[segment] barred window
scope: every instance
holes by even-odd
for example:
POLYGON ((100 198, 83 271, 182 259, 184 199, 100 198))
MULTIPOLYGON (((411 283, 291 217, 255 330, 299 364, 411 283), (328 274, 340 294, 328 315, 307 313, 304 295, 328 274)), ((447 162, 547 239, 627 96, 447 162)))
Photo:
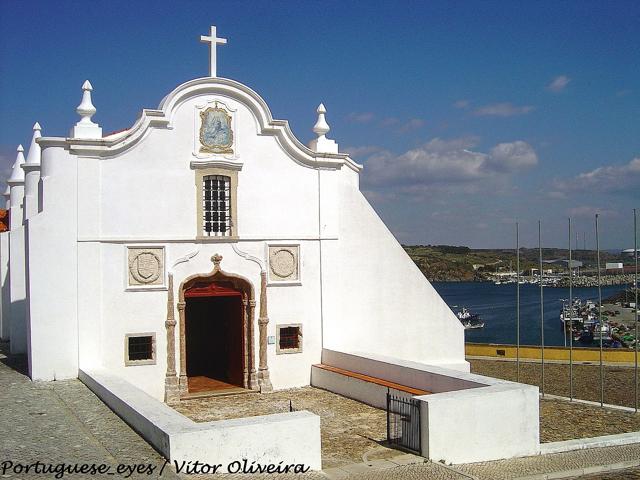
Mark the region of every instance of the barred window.
POLYGON ((203 235, 208 236, 231 236, 231 179, 227 176, 215 175, 203 176, 203 194, 202 198, 203 206, 203 235))
POLYGON ((125 364, 126 366, 155 364, 155 333, 141 333, 137 334, 125 334, 125 364))
POLYGON ((302 324, 290 324, 288 325, 277 325, 277 344, 276 353, 280 354, 283 353, 297 353, 302 352, 302 324))

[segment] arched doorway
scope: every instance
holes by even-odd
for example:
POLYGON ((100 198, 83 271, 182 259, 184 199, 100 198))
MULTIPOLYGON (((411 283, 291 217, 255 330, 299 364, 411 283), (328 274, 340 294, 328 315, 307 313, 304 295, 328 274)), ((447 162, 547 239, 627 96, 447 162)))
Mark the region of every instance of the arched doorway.
POLYGON ((253 286, 249 281, 242 277, 224 272, 219 268, 219 262, 214 262, 215 269, 211 274, 195 275, 186 279, 180 287, 178 308, 180 315, 180 386, 181 396, 212 391, 231 391, 238 388, 257 389, 253 339, 254 335, 253 324, 255 303, 253 286))
POLYGON ((237 387, 246 388, 243 376, 245 365, 244 351, 246 335, 243 319, 243 311, 242 292, 236 289, 228 282, 197 282, 185 291, 185 320, 186 364, 189 393, 196 393, 204 391, 229 389, 237 387))

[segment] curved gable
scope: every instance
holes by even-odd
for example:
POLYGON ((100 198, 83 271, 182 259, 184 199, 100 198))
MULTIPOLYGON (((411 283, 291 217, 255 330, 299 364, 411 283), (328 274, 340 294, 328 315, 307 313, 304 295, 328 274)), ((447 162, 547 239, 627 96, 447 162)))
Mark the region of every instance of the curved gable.
MULTIPOLYGON (((220 95, 231 98, 245 105, 252 113, 257 121, 260 135, 267 135, 275 137, 285 153, 298 164, 312 168, 323 168, 338 169, 345 165, 357 172, 363 168, 345 154, 318 153, 310 149, 297 139, 291 130, 287 121, 274 119, 267 104, 255 91, 244 85, 233 80, 222 78, 203 77, 189 81, 178 86, 161 101, 158 109, 144 109, 135 124, 129 129, 98 139, 66 139, 73 153, 102 157, 109 157, 118 155, 133 147, 145 137, 150 128, 159 128, 172 129, 174 114, 182 103, 192 98, 205 95, 220 95)), ((48 142, 44 138, 41 143, 48 142)))

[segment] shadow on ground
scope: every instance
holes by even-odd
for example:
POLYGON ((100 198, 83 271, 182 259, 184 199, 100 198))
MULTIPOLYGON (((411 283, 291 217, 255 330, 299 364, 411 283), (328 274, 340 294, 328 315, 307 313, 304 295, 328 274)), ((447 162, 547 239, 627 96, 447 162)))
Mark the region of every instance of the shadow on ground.
POLYGON ((28 376, 28 368, 27 357, 25 354, 13 355, 10 354, 10 346, 9 342, 4 341, 0 341, 0 362, 19 373, 23 375, 28 376))

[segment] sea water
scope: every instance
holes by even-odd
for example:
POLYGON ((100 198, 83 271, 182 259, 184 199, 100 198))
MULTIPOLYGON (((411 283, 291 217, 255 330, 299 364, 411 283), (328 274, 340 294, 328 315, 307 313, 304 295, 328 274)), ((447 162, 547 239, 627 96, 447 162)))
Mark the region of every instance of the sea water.
MULTIPOLYGON (((466 342, 516 344, 516 283, 497 285, 491 282, 434 282, 433 286, 453 311, 458 313, 464 306, 472 313, 478 314, 485 325, 482 329, 465 330, 465 338, 466 342)), ((520 288, 520 344, 525 345, 541 345, 540 289, 539 285, 523 284, 520 288)), ((544 345, 561 346, 565 344, 565 338, 560 317, 563 299, 569 299, 569 288, 543 287, 544 307, 544 345)), ((597 303, 598 299, 598 292, 597 288, 573 288, 573 298, 585 300, 590 299, 597 303)), ((603 286, 601 290, 603 299, 623 290, 626 286, 603 286)), ((566 338, 567 345, 570 340, 566 338)))

